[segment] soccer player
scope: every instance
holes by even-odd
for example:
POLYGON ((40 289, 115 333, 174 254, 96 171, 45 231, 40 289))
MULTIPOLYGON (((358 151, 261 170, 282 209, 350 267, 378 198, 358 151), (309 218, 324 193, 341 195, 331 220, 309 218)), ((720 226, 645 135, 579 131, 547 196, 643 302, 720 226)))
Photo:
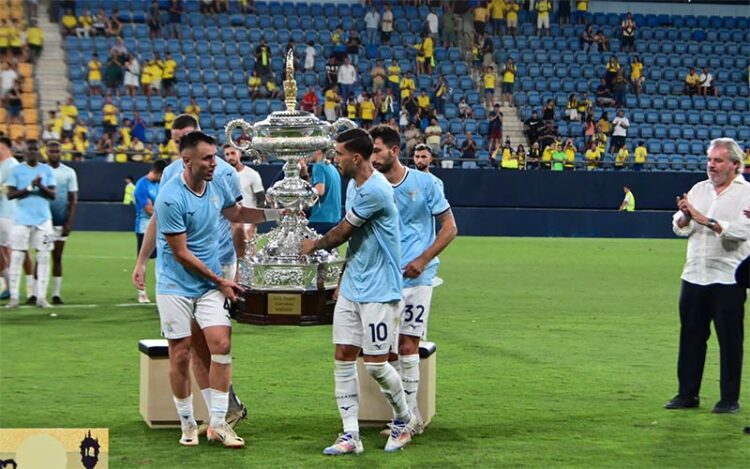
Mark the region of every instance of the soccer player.
MULTIPOLYGON (((226 143, 223 147, 224 157, 227 163, 235 169, 239 176, 242 198, 241 202, 244 207, 253 208, 263 207, 265 204, 265 194, 262 180, 258 172, 253 169, 248 167, 241 162, 241 154, 239 150, 226 143)), ((251 239, 255 235, 256 227, 251 224, 247 224, 242 228, 246 237, 242 240, 251 239)))
MULTIPOLYGON (((135 231, 137 242, 137 253, 139 253, 143 244, 144 236, 150 220, 153 214, 155 204, 164 170, 167 164, 164 160, 156 160, 147 174, 139 179, 136 183, 134 191, 135 205, 135 231)), ((144 289, 138 289, 138 303, 150 303, 145 287, 144 289)), ((155 249, 152 249, 147 259, 154 259, 157 257, 155 249)))
POLYGON ((54 245, 52 255, 52 269, 53 283, 52 304, 57 305, 63 304, 61 297, 62 273, 62 257, 65 243, 71 231, 78 201, 78 183, 75 169, 60 163, 61 150, 59 141, 53 140, 46 143, 48 162, 56 181, 55 199, 50 204, 52 215, 54 245))
POLYGON ((229 390, 231 379, 231 322, 224 305, 226 299, 234 301, 242 290, 233 280, 223 277, 218 245, 216 241, 216 228, 220 214, 236 223, 257 223, 266 221, 268 215, 278 219, 278 211, 243 208, 237 202, 236 196, 221 177, 214 178, 217 163, 215 140, 198 130, 181 136, 180 151, 184 167, 179 177, 173 177, 162 185, 155 207, 155 217, 158 230, 157 287, 157 303, 163 335, 168 339, 170 366, 170 383, 181 424, 182 436, 179 441, 181 445, 194 446, 198 444, 198 428, 193 412, 189 370, 191 345, 198 336, 202 336, 210 353, 208 372, 210 421, 207 431, 207 439, 221 442, 226 447, 243 447, 244 442, 226 421, 229 403, 229 390), (196 334, 192 323, 197 323, 199 328, 196 334))
POLYGON ((410 170, 399 162, 400 135, 394 128, 381 125, 370 130, 374 143, 372 161, 373 167, 384 175, 393 188, 400 219, 401 269, 404 278, 403 287, 403 305, 398 342, 398 352, 403 387, 410 410, 416 417, 415 433, 421 433, 423 428, 416 401, 419 384, 419 338, 426 338, 434 279, 439 265, 438 254, 444 250, 457 235, 457 228, 451 209, 436 178, 422 172, 410 170), (435 236, 435 220, 440 223, 441 228, 435 236))
MULTIPOLYGON (((194 335, 192 342, 192 367, 195 378, 208 408, 210 407, 209 377, 210 353, 197 322, 191 322, 194 335)), ((232 244, 234 240, 240 239, 236 234, 238 225, 230 226, 229 221, 221 214, 215 227, 214 240, 220 247, 220 259, 224 278, 234 280, 236 269, 236 251, 232 244)), ((156 246, 156 221, 153 216, 147 226, 142 245, 132 276, 133 284, 139 289, 145 289, 145 269, 149 256, 156 246)), ((240 201, 242 196, 239 186, 239 177, 234 169, 222 159, 216 159, 216 179, 223 179, 234 195, 236 200, 240 201)), ((183 136, 199 129, 198 123, 194 115, 182 114, 174 119, 171 135, 174 142, 179 144, 183 136)), ((226 421, 233 427, 247 416, 247 409, 236 395, 230 384, 230 406, 226 421)), ((176 177, 180 177, 185 167, 181 158, 168 165, 162 176, 162 185, 176 177)), ((199 429, 200 434, 207 430, 207 425, 202 425, 199 429)))
POLYGON ((37 140, 28 140, 24 163, 14 167, 7 182, 8 198, 18 200, 14 216, 14 225, 11 231, 11 246, 12 250, 9 273, 9 281, 10 299, 7 308, 16 308, 19 303, 19 294, 20 274, 27 252, 30 247, 37 251, 37 280, 35 288, 36 305, 43 308, 51 307, 46 299, 49 274, 50 252, 53 246, 52 219, 49 202, 55 198, 55 179, 51 167, 39 162, 40 158, 37 140))
POLYGON ((359 410, 359 387, 356 362, 361 350, 366 370, 375 380, 395 413, 390 436, 385 448, 389 452, 399 450, 410 441, 416 420, 408 408, 402 384, 397 371, 387 360, 389 346, 396 331, 401 304, 400 239, 399 220, 392 187, 381 174, 374 170, 370 162, 373 146, 371 136, 363 129, 349 129, 336 137, 336 153, 345 175, 352 178, 347 188, 346 215, 342 221, 322 238, 303 240, 301 244, 302 254, 308 254, 318 250, 330 250, 348 241, 347 265, 342 277, 333 320, 333 341, 335 345, 335 394, 344 431, 331 446, 324 449, 325 455, 358 454, 364 451, 359 434, 358 414, 359 410))
POLYGON ((433 155, 432 150, 427 144, 419 144, 414 147, 413 160, 415 167, 418 171, 430 174, 436 181, 441 191, 444 192, 444 185, 441 179, 440 179, 429 171, 433 160, 433 155))
POLYGON ((7 194, 7 185, 12 170, 19 162, 12 156, 12 142, 7 136, 0 136, 0 273, 5 283, 0 299, 9 299, 9 292, 8 269, 12 251, 10 247, 10 234, 12 229, 14 213, 16 203, 8 199, 7 194))
POLYGON ((310 182, 317 191, 319 196, 318 202, 311 208, 308 226, 323 236, 340 222, 342 201, 341 194, 341 175, 334 165, 327 159, 322 151, 317 151, 312 157, 311 161, 313 165, 309 168, 305 160, 301 160, 301 170, 300 174, 303 179, 310 179, 310 182))

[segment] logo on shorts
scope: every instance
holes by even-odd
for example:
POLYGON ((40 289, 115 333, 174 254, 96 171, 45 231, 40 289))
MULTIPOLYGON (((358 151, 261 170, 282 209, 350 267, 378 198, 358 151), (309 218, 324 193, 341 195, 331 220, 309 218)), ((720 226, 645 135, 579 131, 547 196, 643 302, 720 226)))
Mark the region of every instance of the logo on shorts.
POLYGON ((383 345, 384 344, 373 344, 373 346, 379 350, 382 349, 383 345))

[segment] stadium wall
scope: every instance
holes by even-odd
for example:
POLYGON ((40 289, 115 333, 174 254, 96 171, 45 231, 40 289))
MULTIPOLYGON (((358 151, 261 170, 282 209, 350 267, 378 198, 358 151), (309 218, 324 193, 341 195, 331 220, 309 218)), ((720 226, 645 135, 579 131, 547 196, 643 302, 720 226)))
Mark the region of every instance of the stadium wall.
POLYGON ((589 4, 589 13, 625 13, 629 11, 634 13, 643 14, 691 15, 698 16, 748 16, 747 3, 738 1, 728 2, 709 0, 687 3, 683 0, 674 0, 670 2, 659 2, 641 1, 637 2, 603 1, 594 1, 589 4))
MULTIPOLYGON (((670 218, 675 208, 675 197, 687 191, 692 185, 706 177, 703 173, 643 172, 566 172, 530 171, 526 172, 459 169, 444 170, 436 169, 434 173, 443 180, 447 197, 453 207, 461 234, 481 236, 567 236, 590 237, 671 237, 670 218), (616 211, 623 197, 622 187, 629 184, 636 197, 637 212, 621 213, 616 211)), ((69 164, 78 171, 81 201, 75 224, 77 230, 128 231, 133 229, 133 207, 121 205, 125 176, 130 175, 136 179, 148 172, 148 166, 136 163, 120 164, 86 162, 69 164)), ((279 175, 281 167, 277 165, 256 166, 267 188, 279 175)))

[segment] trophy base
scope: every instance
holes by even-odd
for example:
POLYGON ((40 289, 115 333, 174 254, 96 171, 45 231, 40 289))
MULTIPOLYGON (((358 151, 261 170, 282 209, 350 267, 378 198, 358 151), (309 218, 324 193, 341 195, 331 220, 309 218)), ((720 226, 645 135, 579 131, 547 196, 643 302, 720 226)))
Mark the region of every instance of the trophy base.
POLYGON ((332 324, 335 301, 333 297, 334 288, 325 290, 305 291, 272 291, 246 290, 242 295, 244 301, 238 310, 235 319, 240 323, 260 325, 295 325, 304 326, 313 325, 332 324))

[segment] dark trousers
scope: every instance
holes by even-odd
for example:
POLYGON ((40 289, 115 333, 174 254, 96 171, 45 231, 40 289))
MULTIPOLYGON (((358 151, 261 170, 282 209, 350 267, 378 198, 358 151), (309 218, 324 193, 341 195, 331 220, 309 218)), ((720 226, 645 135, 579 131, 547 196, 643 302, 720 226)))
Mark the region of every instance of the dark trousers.
POLYGON ((679 396, 699 396, 700 387, 704 368, 708 339, 710 335, 710 324, 713 319, 720 350, 720 392, 722 401, 735 402, 739 400, 743 352, 743 337, 744 305, 746 294, 745 285, 729 285, 715 284, 704 286, 683 281, 679 303, 680 323, 681 322, 678 364, 679 396))

